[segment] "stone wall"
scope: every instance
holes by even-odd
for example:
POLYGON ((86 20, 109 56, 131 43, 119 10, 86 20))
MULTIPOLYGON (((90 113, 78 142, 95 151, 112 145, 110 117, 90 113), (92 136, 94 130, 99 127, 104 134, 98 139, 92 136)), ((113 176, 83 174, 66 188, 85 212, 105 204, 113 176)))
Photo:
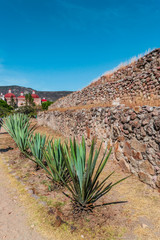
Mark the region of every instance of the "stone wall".
POLYGON ((139 107, 135 110, 125 107, 119 106, 109 108, 105 107, 101 108, 95 108, 78 110, 58 111, 41 112, 38 116, 38 123, 41 125, 46 125, 61 132, 67 136, 74 136, 79 137, 84 135, 89 142, 93 136, 103 140, 105 145, 109 144, 113 144, 115 158, 123 169, 132 173, 139 177, 139 179, 154 188, 160 188, 160 108, 156 107, 139 107))
POLYGON ((90 104, 102 103, 106 103, 111 102, 117 98, 119 98, 122 103, 129 102, 127 103, 142 102, 148 100, 152 100, 156 106, 160 106, 160 49, 157 49, 141 58, 137 61, 133 63, 119 69, 112 74, 108 76, 102 76, 98 81, 79 91, 73 93, 64 98, 62 98, 55 102, 49 109, 60 107, 62 108, 67 107, 90 104))

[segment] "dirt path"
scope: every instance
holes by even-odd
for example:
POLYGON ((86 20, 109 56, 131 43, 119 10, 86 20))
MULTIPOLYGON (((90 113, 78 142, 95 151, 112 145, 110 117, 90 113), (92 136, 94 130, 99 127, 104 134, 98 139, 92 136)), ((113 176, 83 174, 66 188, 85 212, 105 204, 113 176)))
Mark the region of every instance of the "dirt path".
MULTIPOLYGON (((4 240, 2 239, 9 240, 46 240, 34 229, 34 225, 29 225, 25 211, 24 207, 19 200, 19 194, 18 194, 16 189, 11 186, 7 175, 4 169, 0 166, 0 240, 4 240)), ((0 162, 2 162, 2 157, 0 153, 0 162)))

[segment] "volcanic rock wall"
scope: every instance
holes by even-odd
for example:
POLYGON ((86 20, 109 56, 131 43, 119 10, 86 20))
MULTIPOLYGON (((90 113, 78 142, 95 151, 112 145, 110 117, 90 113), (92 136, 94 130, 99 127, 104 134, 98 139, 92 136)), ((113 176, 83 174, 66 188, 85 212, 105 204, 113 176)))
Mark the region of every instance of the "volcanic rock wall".
POLYGON ((56 111, 41 112, 38 116, 38 121, 40 125, 46 125, 55 130, 61 131, 65 136, 74 136, 79 137, 84 135, 89 143, 92 138, 93 136, 104 140, 104 144, 113 145, 114 149, 113 151, 115 158, 124 170, 134 173, 142 181, 150 185, 151 187, 160 189, 160 108, 156 107, 138 107, 136 111, 130 108, 118 106, 109 108, 105 107, 78 110, 56 111))
POLYGON ((119 98, 122 103, 128 102, 133 103, 137 101, 142 102, 146 100, 150 100, 154 101, 155 105, 158 106, 160 105, 160 49, 157 49, 141 58, 137 61, 122 68, 116 71, 112 74, 108 76, 102 76, 98 81, 79 91, 73 93, 64 98, 60 99, 51 105, 49 109, 60 107, 67 107, 81 105, 103 103, 107 103, 111 102, 117 98, 119 98))

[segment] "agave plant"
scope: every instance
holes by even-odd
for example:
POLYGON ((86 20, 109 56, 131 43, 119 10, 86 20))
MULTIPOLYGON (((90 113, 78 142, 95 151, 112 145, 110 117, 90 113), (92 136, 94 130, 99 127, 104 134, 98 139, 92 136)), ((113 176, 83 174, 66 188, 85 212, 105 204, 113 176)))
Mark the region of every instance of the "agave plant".
POLYGON ((52 179, 52 181, 58 185, 65 185, 62 183, 67 182, 68 182, 70 177, 69 176, 68 171, 66 165, 66 155, 64 147, 61 143, 60 138, 59 140, 55 140, 54 143, 50 141, 49 142, 46 148, 45 155, 45 159, 50 172, 50 175, 52 179))
POLYGON ((48 175, 48 176, 54 183, 54 185, 58 186, 62 186, 64 180, 64 182, 68 182, 69 180, 69 176, 68 171, 66 167, 66 154, 64 148, 65 147, 61 144, 60 140, 55 140, 53 143, 52 140, 47 140, 47 143, 45 147, 46 136, 35 135, 32 139, 31 143, 30 144, 30 148, 32 153, 35 158, 35 160, 31 158, 33 157, 28 156, 29 158, 35 162, 41 167, 45 170, 48 175), (44 162, 43 160, 44 157, 44 162))
POLYGON ((28 156, 30 159, 34 161, 39 165, 40 165, 42 161, 43 163, 44 155, 44 151, 45 145, 48 141, 47 137, 45 136, 47 135, 42 135, 39 133, 34 134, 36 135, 32 135, 32 137, 29 142, 28 145, 29 143, 29 148, 31 152, 31 153, 35 160, 34 160, 28 156))
POLYGON ((101 205, 95 205, 95 202, 100 198, 106 194, 116 185, 127 178, 123 178, 115 183, 110 182, 110 183, 106 185, 106 182, 109 178, 114 172, 110 174, 104 179, 101 182, 99 178, 103 170, 111 153, 111 148, 107 155, 107 148, 101 160, 97 167, 96 164, 100 153, 102 142, 98 150, 95 150, 95 142, 93 138, 88 159, 86 156, 86 144, 83 136, 82 141, 79 145, 75 139, 70 141, 70 151, 68 147, 65 147, 67 156, 66 160, 66 164, 72 181, 67 183, 63 181, 65 185, 68 189, 71 194, 70 195, 63 193, 72 200, 74 208, 74 212, 91 211, 96 207, 104 205, 108 205, 120 203, 124 203, 124 201, 118 202, 113 202, 105 203, 101 205))
POLYGON ((23 114, 16 114, 8 116, 4 119, 3 124, 4 129, 7 131, 16 143, 19 148, 23 153, 27 151, 29 142, 35 129, 35 125, 31 127, 30 124, 29 120, 30 120, 28 116, 23 114))

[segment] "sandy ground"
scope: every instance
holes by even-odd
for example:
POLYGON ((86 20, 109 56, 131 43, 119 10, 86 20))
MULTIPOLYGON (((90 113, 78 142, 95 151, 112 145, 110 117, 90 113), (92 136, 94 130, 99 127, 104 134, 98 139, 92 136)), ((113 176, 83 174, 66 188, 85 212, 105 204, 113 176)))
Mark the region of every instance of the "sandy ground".
MULTIPOLYGON (((0 240, 4 240, 2 239, 9 240, 46 240, 34 229, 34 225, 29 225, 25 211, 24 207, 19 200, 19 196, 18 195, 17 190, 10 186, 10 183, 3 168, 0 167, 0 240)), ((0 161, 2 161, 1 157, 1 153, 0 156, 0 161)), ((1 134, 3 130, 2 130, 0 134, 1 134)))

